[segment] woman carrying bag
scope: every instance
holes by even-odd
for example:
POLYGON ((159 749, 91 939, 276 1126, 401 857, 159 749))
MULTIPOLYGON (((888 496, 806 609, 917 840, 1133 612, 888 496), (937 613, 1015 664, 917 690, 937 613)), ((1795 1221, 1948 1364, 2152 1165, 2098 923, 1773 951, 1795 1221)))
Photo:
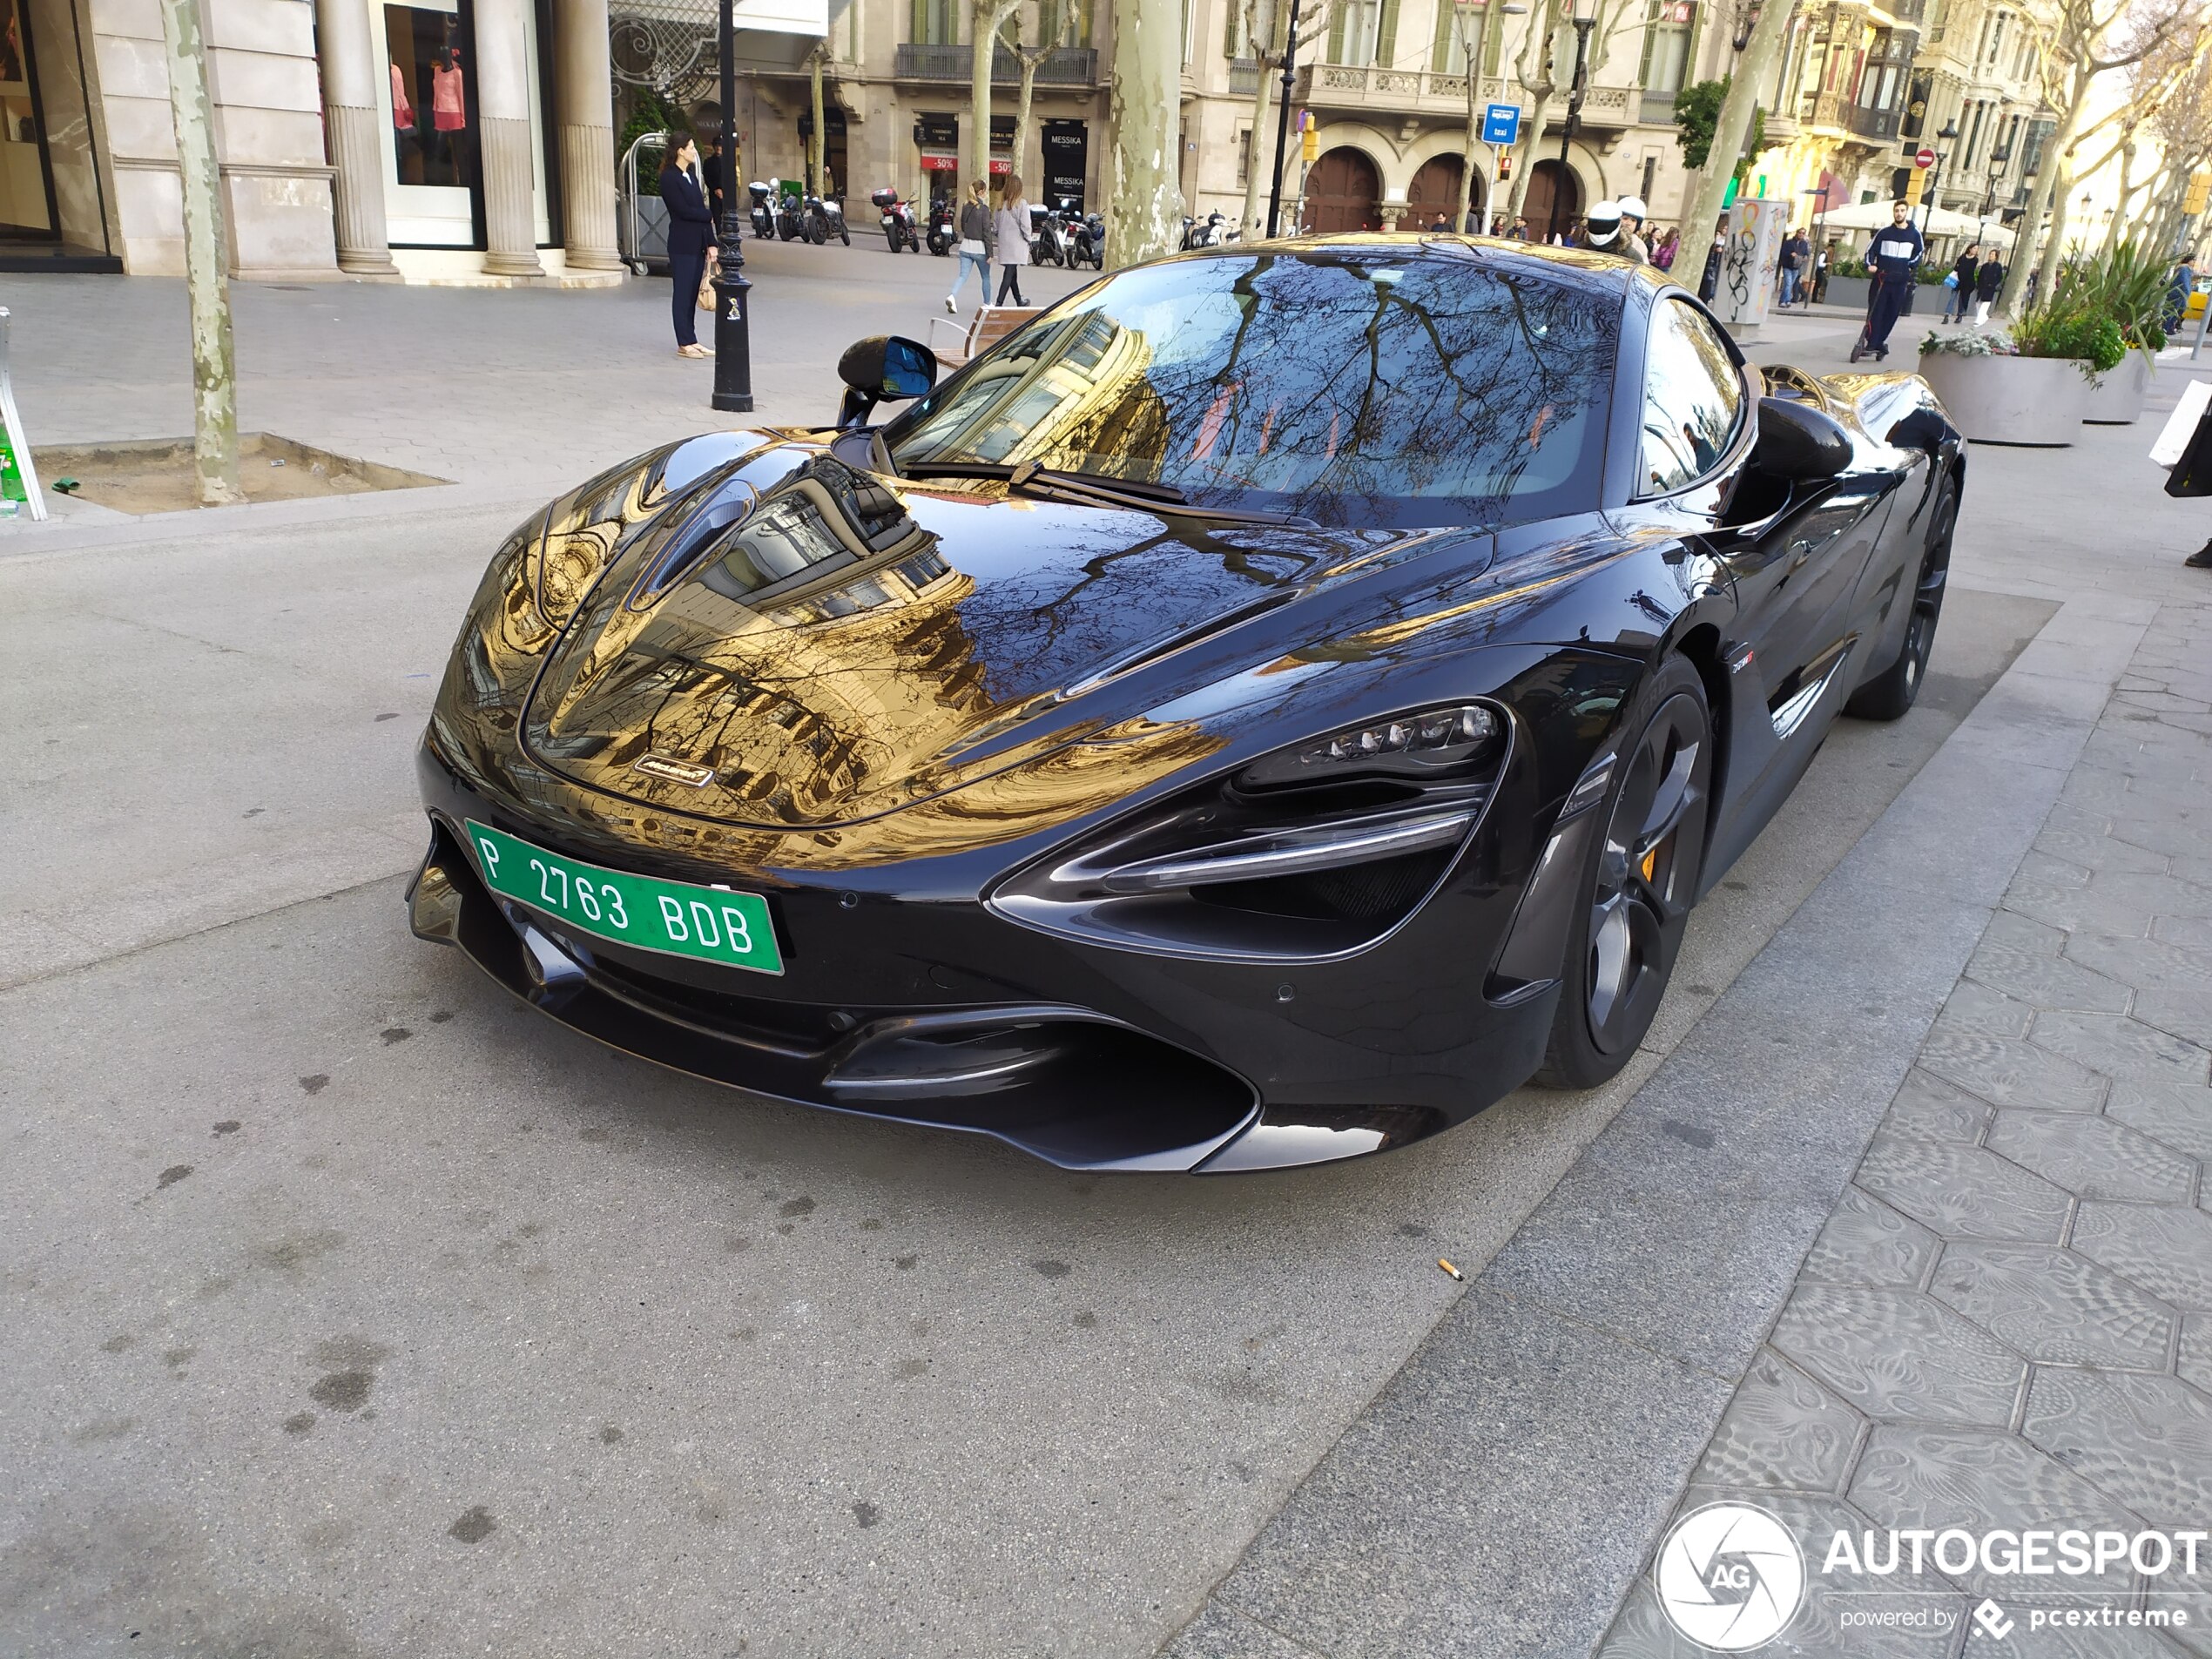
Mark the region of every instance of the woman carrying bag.
POLYGON ((971 266, 976 273, 980 305, 990 303, 989 268, 993 218, 988 204, 988 184, 980 179, 969 184, 969 199, 961 206, 958 217, 958 262, 954 287, 946 299, 946 307, 949 314, 958 315, 957 301, 971 266))
POLYGON ((658 177, 659 192, 669 216, 668 253, 672 287, 672 318, 679 357, 710 358, 713 352, 698 343, 695 320, 705 280, 714 256, 710 212, 692 171, 698 161, 698 150, 689 133, 671 134, 658 177))
POLYGON ((1028 305, 1020 290, 1019 271, 1030 263, 1029 249, 1033 236, 1030 208, 1022 196, 1022 182, 1018 175, 1009 173, 1004 185, 1001 206, 994 220, 996 251, 1002 272, 995 304, 1004 305, 1010 292, 1016 307, 1028 305))
MULTIPOLYGON (((2212 385, 2193 379, 2186 388, 2150 453, 2152 461, 2169 467, 2165 492, 2180 499, 2212 496, 2212 385)), ((2212 540, 2183 562, 2188 568, 2212 570, 2212 540)))

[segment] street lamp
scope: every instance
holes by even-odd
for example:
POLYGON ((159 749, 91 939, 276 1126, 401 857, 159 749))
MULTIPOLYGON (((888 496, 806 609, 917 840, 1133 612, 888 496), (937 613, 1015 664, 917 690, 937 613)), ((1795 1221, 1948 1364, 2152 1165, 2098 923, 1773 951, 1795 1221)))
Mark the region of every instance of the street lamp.
POLYGON ((2012 157, 2009 145, 2000 145, 1991 152, 1989 181, 1977 232, 1977 243, 1986 232, 1987 222, 1995 207, 1998 187, 2012 157))
POLYGON ((735 121, 734 0, 716 0, 719 10, 720 152, 724 172, 724 211, 718 231, 718 271, 712 285, 716 301, 714 334, 716 362, 711 407, 722 411, 747 412, 753 408, 749 354, 748 281, 742 276, 741 221, 737 204, 739 192, 735 121))
POLYGON ((1299 0, 1289 0, 1289 11, 1281 75, 1281 95, 1278 100, 1278 122, 1265 234, 1270 240, 1278 235, 1283 173, 1291 105, 1294 93, 1299 0))
POLYGON ((1740 0, 1735 10, 1735 26, 1731 42, 1734 51, 1739 56, 1746 51, 1756 26, 1760 9, 1757 3, 1741 3, 1740 0))
POLYGON ((1559 176, 1554 182, 1548 227, 1545 239, 1548 243, 1558 239, 1560 209, 1567 181, 1570 177, 1569 152, 1587 91, 1586 68, 1588 39, 1595 24, 1596 0, 1571 0, 1571 20, 1576 33, 1575 57, 1570 84, 1568 110, 1563 130, 1559 163, 1559 176))
MULTIPOLYGON (((1935 182, 1947 153, 1947 149, 1935 151, 1935 159, 1929 169, 1924 185, 1924 207, 1922 229, 1924 239, 1932 226, 1935 198, 1935 182)), ((1936 136, 1937 139, 1947 146, 1959 136, 1954 121, 1947 119, 1936 136)))

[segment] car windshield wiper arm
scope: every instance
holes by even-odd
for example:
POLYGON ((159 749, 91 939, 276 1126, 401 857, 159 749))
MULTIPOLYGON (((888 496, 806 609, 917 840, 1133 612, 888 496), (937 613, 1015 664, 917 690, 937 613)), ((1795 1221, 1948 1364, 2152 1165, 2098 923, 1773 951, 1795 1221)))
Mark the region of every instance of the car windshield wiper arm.
POLYGON ((1089 472, 1042 468, 1030 461, 1012 463, 948 461, 904 463, 900 469, 902 476, 917 479, 934 476, 1003 479, 1015 489, 1089 503, 1137 508, 1170 516, 1197 517, 1224 522, 1277 525, 1305 525, 1312 522, 1296 515, 1212 507, 1190 502, 1183 492, 1170 486, 1089 472))

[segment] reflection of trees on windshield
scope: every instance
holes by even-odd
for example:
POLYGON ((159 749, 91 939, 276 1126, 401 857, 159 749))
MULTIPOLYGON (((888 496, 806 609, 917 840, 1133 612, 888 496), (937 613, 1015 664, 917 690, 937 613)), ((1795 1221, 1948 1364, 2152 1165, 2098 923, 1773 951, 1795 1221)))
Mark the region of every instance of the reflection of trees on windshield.
POLYGON ((1284 507, 1327 523, 1460 517, 1487 523, 1565 510, 1592 500, 1615 344, 1614 308, 1548 273, 1508 270, 1409 250, 1398 259, 1366 250, 1341 253, 1268 254, 1172 265, 1125 274, 1055 327, 1027 333, 953 387, 941 405, 924 408, 900 439, 901 458, 1017 460, 1175 486, 1200 503, 1284 507))

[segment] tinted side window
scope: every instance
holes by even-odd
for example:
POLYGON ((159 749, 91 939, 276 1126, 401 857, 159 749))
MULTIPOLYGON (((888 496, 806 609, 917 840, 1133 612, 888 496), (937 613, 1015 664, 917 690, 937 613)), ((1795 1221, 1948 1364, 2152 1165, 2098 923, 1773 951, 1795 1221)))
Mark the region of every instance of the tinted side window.
POLYGON ((1669 300, 1653 309, 1649 329, 1637 495, 1661 495, 1690 483, 1712 470, 1734 431, 1743 402, 1740 376, 1725 344, 1708 320, 1679 300, 1669 300))

